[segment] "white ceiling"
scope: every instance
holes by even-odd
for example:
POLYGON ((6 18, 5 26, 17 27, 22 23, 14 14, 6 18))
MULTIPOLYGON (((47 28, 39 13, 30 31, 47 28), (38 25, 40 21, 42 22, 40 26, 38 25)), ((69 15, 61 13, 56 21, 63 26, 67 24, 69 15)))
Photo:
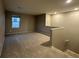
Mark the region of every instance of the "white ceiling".
POLYGON ((65 0, 4 0, 5 8, 6 10, 20 13, 24 13, 36 15, 37 14, 48 13, 61 12, 69 11, 73 9, 74 8, 78 8, 79 6, 79 0, 74 0, 69 4, 64 3, 67 1, 65 0))

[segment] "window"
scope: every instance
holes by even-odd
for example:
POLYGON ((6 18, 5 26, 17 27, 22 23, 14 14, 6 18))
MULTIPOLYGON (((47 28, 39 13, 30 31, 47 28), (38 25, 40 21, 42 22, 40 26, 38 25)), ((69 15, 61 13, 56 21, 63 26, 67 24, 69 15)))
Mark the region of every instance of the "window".
POLYGON ((20 17, 18 16, 12 16, 12 28, 15 29, 20 28, 20 17))

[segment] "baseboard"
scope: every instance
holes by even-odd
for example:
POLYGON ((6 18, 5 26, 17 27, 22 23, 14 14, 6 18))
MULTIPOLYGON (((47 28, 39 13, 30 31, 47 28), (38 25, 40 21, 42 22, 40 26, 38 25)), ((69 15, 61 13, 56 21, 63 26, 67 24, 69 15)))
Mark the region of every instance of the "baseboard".
POLYGON ((12 35, 23 34, 32 33, 34 32, 17 32, 15 33, 7 33, 4 35, 12 35))

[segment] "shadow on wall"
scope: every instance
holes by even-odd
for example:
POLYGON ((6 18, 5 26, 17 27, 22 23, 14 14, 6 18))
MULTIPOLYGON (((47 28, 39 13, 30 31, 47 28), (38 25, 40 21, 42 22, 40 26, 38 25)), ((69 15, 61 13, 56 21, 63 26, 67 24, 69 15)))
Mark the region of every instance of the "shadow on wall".
POLYGON ((35 23, 36 27, 36 32, 38 32, 44 34, 48 36, 50 36, 50 28, 46 27, 45 24, 46 20, 45 19, 45 14, 41 15, 34 16, 36 17, 36 25, 35 23))

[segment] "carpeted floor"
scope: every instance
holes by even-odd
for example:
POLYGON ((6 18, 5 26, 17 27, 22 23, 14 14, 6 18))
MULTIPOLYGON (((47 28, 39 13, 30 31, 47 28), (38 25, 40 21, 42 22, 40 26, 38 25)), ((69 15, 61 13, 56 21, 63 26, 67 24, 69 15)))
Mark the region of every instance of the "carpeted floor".
POLYGON ((58 50, 53 47, 50 47, 49 40, 50 38, 48 36, 38 33, 29 33, 29 34, 15 35, 6 36, 6 38, 4 44, 3 51, 2 52, 2 56, 0 57, 11 58, 65 58, 72 57, 68 55, 63 52, 58 50))

